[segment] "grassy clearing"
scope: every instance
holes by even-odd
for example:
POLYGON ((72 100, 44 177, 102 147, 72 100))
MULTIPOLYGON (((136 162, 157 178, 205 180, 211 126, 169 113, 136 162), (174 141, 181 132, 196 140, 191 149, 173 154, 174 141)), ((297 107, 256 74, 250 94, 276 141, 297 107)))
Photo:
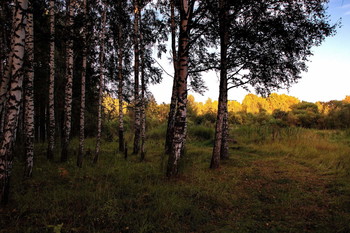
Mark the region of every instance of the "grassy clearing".
MULTIPOLYGON (((164 175, 167 159, 162 153, 164 145, 161 140, 164 133, 164 127, 150 131, 147 147, 146 162, 140 162, 138 156, 130 156, 127 161, 117 152, 117 142, 104 142, 99 163, 94 166, 90 162, 92 158, 85 158, 82 170, 75 167, 76 156, 73 151, 69 163, 48 162, 45 158, 45 144, 36 145, 36 161, 33 179, 23 180, 19 158, 16 162, 12 183, 12 199, 9 206, 0 210, 0 232, 350 232, 350 211, 349 156, 348 133, 343 131, 317 131, 298 129, 282 129, 278 136, 271 136, 272 129, 239 128, 232 131, 239 144, 231 144, 231 159, 223 161, 221 169, 214 171, 208 169, 211 154, 212 130, 191 126, 186 153, 181 165, 181 174, 177 180, 167 180, 164 175)), ((86 148, 93 150, 95 141, 88 139, 86 148)), ((72 148, 76 148, 77 141, 72 141, 72 148)))

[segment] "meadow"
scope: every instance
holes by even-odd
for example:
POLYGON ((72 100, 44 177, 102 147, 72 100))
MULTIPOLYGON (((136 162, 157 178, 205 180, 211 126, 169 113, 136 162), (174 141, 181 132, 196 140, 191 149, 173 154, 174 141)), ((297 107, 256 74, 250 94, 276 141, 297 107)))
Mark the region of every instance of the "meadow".
MULTIPOLYGON (((270 126, 237 126, 231 129, 230 159, 222 161, 220 170, 209 170, 214 132, 211 127, 190 124, 185 155, 181 161, 181 171, 179 177, 170 180, 165 177, 167 158, 163 153, 165 128, 164 124, 148 130, 146 161, 141 162, 139 156, 130 155, 124 160, 124 154, 117 152, 117 142, 105 140, 102 144, 102 151, 98 165, 91 164, 92 156, 86 155, 82 169, 76 167, 76 151, 78 140, 74 138, 71 144, 72 151, 68 163, 50 162, 46 159, 46 144, 36 144, 34 173, 32 179, 23 179, 22 157, 16 157, 12 179, 11 200, 8 206, 0 210, 0 232, 165 232, 335 232, 350 232, 350 130, 321 130, 293 127, 277 128, 270 126)), ((94 139, 86 139, 86 149, 93 151, 95 144, 94 139)), ((22 149, 16 147, 18 155, 22 149)))

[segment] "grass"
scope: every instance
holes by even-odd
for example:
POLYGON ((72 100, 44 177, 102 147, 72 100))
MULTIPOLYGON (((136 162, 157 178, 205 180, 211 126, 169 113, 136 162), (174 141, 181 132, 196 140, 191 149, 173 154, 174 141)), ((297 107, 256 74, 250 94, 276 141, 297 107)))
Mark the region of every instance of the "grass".
MULTIPOLYGON (((181 163, 181 175, 175 180, 167 180, 164 175, 167 159, 162 152, 164 147, 161 135, 164 135, 164 126, 150 132, 145 163, 140 161, 138 156, 132 155, 126 160, 117 152, 117 142, 103 142, 98 165, 91 165, 92 158, 85 158, 82 170, 75 167, 76 152, 72 151, 69 161, 63 164, 58 162, 48 162, 45 157, 46 144, 36 144, 36 157, 33 178, 26 180, 22 179, 23 170, 20 159, 16 158, 13 175, 11 203, 5 208, 0 209, 0 232, 345 232, 350 232, 350 214, 349 153, 348 135, 347 131, 322 131, 299 129, 281 129, 278 135, 271 136, 273 129, 252 127, 245 127, 232 130, 232 134, 239 143, 230 145, 230 159, 223 161, 220 169, 213 171, 208 169, 212 149, 211 145, 213 134, 212 130, 201 127, 191 126, 189 130, 189 137, 186 153, 181 163)), ((95 140, 87 139, 86 148, 93 150, 95 140)), ((77 140, 73 140, 71 146, 77 149, 77 140)))

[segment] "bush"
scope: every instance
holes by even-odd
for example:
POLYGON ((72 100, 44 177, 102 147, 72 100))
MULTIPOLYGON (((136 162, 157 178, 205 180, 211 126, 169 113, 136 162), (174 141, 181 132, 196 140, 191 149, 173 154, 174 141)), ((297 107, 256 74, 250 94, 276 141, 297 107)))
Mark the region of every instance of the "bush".
POLYGON ((189 133, 188 133, 190 137, 193 137, 199 140, 210 140, 214 138, 214 129, 212 128, 207 127, 200 125, 192 125, 194 126, 190 126, 188 130, 189 133))
POLYGON ((164 140, 166 135, 166 132, 167 126, 164 122, 164 124, 162 124, 157 127, 155 127, 151 129, 147 132, 146 131, 146 135, 148 139, 157 140, 164 140))

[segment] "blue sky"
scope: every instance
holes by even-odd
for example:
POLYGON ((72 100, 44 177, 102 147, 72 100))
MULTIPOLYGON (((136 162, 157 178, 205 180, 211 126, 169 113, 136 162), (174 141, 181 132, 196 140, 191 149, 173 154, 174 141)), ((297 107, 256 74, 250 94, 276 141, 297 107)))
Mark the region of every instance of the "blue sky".
MULTIPOLYGON (((309 58, 308 68, 308 72, 302 74, 302 79, 296 84, 292 86, 289 90, 282 90, 277 93, 284 93, 298 98, 301 100, 312 102, 320 101, 339 100, 344 99, 345 95, 350 95, 350 0, 330 0, 328 7, 328 11, 331 23, 335 23, 341 21, 341 27, 337 29, 336 35, 328 38, 323 42, 321 46, 313 48, 314 56, 309 58)), ((218 98, 219 80, 217 75, 213 72, 209 72, 203 75, 209 90, 203 96, 190 92, 195 97, 196 101, 204 102, 209 98, 215 100, 218 98)), ((151 87, 150 88, 158 103, 169 103, 170 99, 172 84, 172 79, 164 74, 164 79, 162 83, 151 87)), ((229 99, 232 100, 242 101, 247 92, 241 89, 238 88, 229 90, 229 99)), ((173 73, 171 65, 165 57, 160 62, 164 68, 173 73)))

